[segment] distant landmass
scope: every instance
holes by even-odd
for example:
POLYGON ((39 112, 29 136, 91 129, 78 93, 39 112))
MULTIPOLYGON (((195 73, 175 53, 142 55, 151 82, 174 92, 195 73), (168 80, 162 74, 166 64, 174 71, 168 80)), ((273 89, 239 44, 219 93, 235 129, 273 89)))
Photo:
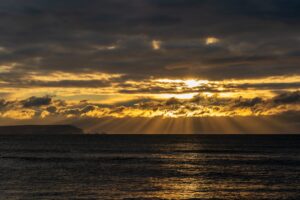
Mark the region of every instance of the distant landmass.
POLYGON ((83 130, 77 127, 70 125, 18 125, 16 126, 0 126, 0 134, 84 134, 83 130))

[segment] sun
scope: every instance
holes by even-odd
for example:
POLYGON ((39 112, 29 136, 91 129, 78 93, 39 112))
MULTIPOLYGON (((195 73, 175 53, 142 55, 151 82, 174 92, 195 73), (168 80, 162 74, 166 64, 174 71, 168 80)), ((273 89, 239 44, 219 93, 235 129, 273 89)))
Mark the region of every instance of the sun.
POLYGON ((192 88, 199 86, 201 84, 197 81, 192 79, 190 80, 188 80, 184 81, 187 86, 187 87, 192 88))

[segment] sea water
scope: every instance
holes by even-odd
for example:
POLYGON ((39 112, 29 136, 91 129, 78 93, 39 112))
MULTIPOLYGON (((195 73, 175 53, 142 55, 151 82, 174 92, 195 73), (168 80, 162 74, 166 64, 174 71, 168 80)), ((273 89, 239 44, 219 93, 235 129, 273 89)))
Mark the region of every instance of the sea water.
POLYGON ((0 199, 103 199, 235 199, 239 200, 246 199, 250 200, 261 199, 300 199, 300 136, 294 135, 0 135, 0 199))

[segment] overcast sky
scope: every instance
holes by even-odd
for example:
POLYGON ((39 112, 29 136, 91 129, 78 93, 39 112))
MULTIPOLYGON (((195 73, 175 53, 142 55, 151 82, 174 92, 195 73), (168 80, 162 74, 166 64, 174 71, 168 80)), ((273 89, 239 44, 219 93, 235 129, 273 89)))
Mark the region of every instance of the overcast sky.
POLYGON ((128 0, 10 0, 0 2, 0 100, 0 116, 7 122, 15 123, 16 119, 21 120, 26 119, 42 121, 51 115, 65 119, 73 118, 77 119, 88 116, 94 118, 110 117, 114 118, 127 117, 179 117, 284 115, 291 112, 298 114, 300 98, 299 90, 300 82, 300 0, 294 0, 128 0), (71 108, 80 111, 68 113, 71 108))

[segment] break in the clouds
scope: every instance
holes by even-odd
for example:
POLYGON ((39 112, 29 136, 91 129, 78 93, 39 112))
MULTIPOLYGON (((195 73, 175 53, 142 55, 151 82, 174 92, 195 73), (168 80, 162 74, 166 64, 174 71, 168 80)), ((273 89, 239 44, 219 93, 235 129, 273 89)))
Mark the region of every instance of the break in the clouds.
POLYGON ((300 66, 300 2, 296 0, 164 0, 71 0, 12 0, 0 2, 0 95, 1 117, 7 119, 44 119, 55 116, 59 119, 89 117, 95 118, 108 117, 181 117, 278 115, 282 113, 298 111, 299 107, 300 66))

